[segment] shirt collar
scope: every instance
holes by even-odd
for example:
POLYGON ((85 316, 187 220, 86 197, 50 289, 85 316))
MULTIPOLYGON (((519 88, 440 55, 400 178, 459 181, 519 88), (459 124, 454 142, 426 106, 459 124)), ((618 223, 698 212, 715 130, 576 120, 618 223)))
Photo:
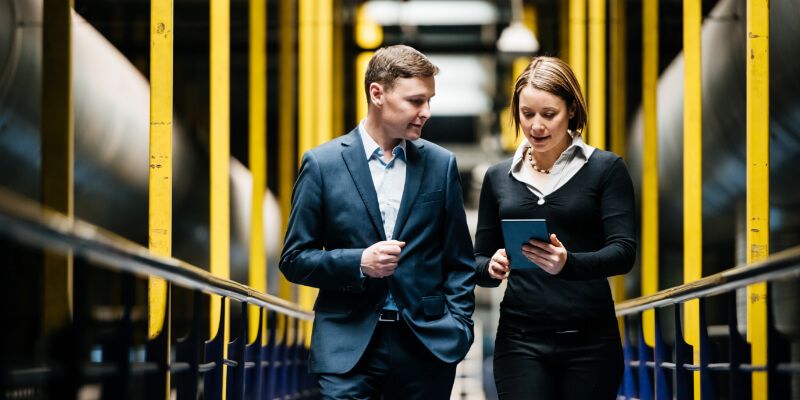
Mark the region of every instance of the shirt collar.
MULTIPOLYGON (((368 161, 377 153, 379 161, 381 160, 382 152, 381 148, 368 133, 363 120, 359 123, 358 130, 364 147, 365 157, 368 161)), ((400 143, 392 151, 393 155, 400 158, 405 161, 406 149, 406 140, 402 139, 400 143)))
MULTIPOLYGON (((561 159, 564 155, 568 155, 576 151, 585 161, 594 149, 595 148, 587 144, 582 140, 582 136, 580 134, 576 134, 572 139, 571 143, 558 158, 561 159)), ((517 148, 513 157, 509 173, 511 173, 520 169, 525 158, 525 156, 530 145, 527 140, 523 140, 517 148)))

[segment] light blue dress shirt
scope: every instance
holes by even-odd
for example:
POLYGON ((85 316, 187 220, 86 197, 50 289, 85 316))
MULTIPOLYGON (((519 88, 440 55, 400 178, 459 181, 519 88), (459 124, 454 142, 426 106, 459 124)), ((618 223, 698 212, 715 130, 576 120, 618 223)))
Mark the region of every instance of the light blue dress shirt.
MULTIPOLYGON (((372 179, 377 196, 382 221, 385 234, 387 240, 393 240, 393 233, 404 190, 406 175, 406 160, 405 149, 406 143, 403 139, 392 151, 392 157, 389 161, 384 158, 383 150, 372 138, 367 132, 363 120, 359 125, 359 130, 372 179)), ((398 310, 391 293, 389 293, 383 308, 389 310, 398 310)))

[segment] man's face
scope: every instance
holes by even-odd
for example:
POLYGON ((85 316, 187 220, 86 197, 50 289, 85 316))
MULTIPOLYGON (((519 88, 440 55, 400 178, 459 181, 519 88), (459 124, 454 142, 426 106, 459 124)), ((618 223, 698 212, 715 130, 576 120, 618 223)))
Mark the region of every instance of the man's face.
POLYGON ((373 92, 375 98, 380 104, 382 119, 382 126, 384 134, 391 139, 401 139, 414 140, 421 137, 422 127, 430 117, 430 100, 435 94, 435 84, 434 77, 429 77, 398 78, 392 87, 387 90, 379 84, 380 90, 373 92))

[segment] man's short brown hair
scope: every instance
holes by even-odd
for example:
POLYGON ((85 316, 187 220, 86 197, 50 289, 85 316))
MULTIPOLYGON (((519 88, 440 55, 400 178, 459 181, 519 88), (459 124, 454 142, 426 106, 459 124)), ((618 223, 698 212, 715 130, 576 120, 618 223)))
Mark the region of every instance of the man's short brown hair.
POLYGON ((369 62, 365 76, 365 91, 368 103, 370 100, 370 95, 369 90, 370 84, 374 82, 383 85, 385 90, 390 90, 398 78, 429 77, 436 75, 439 71, 438 67, 433 64, 425 55, 413 48, 405 45, 394 45, 379 49, 372 57, 369 62))

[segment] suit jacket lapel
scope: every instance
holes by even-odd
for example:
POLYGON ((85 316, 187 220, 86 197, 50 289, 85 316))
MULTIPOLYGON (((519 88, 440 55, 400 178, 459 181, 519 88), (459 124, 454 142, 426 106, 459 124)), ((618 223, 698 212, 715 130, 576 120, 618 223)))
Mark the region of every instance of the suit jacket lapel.
POLYGON ((362 143, 358 131, 357 127, 345 137, 342 142, 343 147, 342 156, 359 194, 367 209, 371 222, 382 240, 386 240, 377 197, 362 143))
POLYGON ((425 159, 422 143, 418 147, 414 142, 406 141, 406 178, 404 190, 394 229, 393 236, 394 240, 400 240, 399 235, 402 231, 413 204, 417 196, 425 167, 425 159))

